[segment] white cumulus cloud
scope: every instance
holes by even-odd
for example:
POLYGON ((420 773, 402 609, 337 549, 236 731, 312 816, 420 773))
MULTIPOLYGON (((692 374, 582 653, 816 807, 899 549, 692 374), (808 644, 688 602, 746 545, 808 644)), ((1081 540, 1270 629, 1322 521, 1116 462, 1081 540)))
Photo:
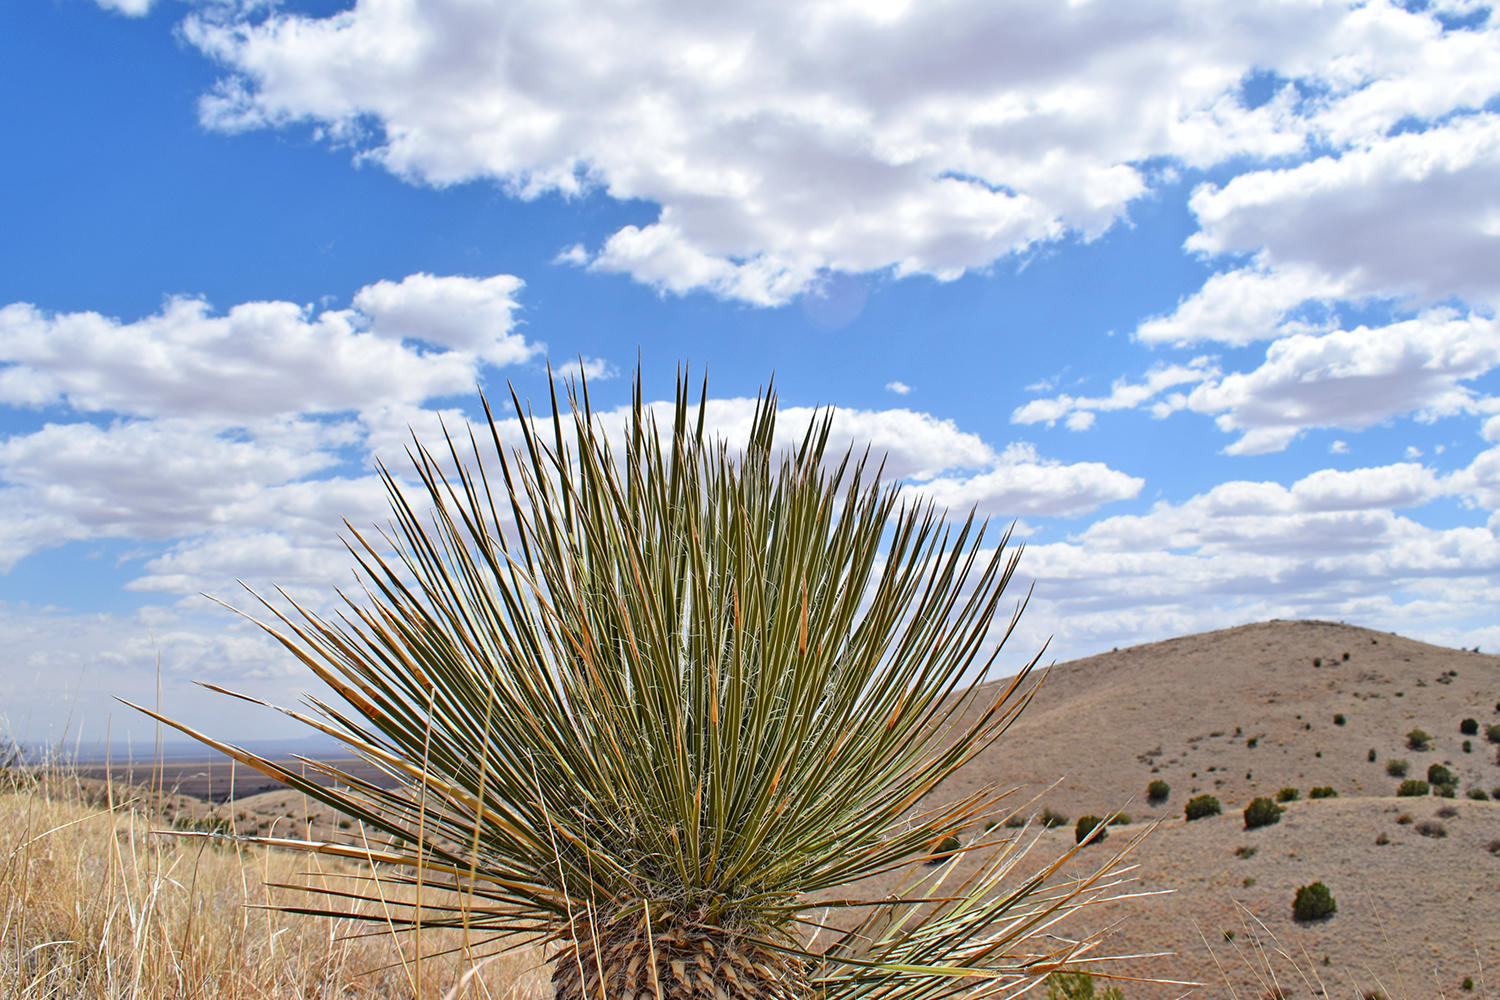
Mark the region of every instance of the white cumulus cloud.
MULTIPOLYGON (((1410 10, 1385 0, 1349 6, 1305 0, 1178 0, 1162 5, 1069 5, 1050 2, 914 4, 880 12, 833 0, 690 9, 664 2, 614 7, 572 1, 522 6, 443 0, 414 4, 367 2, 326 18, 278 12, 255 19, 223 18, 214 7, 189 16, 183 33, 228 72, 200 106, 206 124, 228 130, 307 123, 405 178, 438 186, 487 177, 521 198, 592 189, 661 206, 657 220, 620 229, 594 248, 570 247, 560 259, 626 273, 672 294, 701 289, 760 305, 781 303, 815 285, 823 273, 883 270, 948 279, 1070 232, 1090 240, 1113 226, 1170 166, 1148 176, 1139 165, 1156 159, 1190 167, 1302 157, 1314 144, 1357 151, 1409 116, 1433 120, 1458 107, 1475 107, 1497 90, 1493 27, 1444 33, 1432 11, 1410 10), (1251 108, 1240 91, 1252 72, 1271 76, 1271 98, 1251 108)), ((1254 236, 1229 224, 1225 206, 1254 200, 1231 184, 1194 202, 1210 229, 1204 249, 1254 236)), ((1460 156, 1438 170, 1458 182, 1460 156)))

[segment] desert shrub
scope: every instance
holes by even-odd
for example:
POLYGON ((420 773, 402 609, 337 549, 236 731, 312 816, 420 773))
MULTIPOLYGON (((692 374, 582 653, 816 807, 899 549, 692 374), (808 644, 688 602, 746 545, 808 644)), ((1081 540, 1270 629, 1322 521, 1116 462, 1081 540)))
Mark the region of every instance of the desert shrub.
POLYGON ((1437 839, 1447 838, 1447 831, 1444 825, 1438 822, 1431 820, 1425 820, 1416 824, 1414 828, 1416 832, 1425 837, 1437 839))
POLYGON ((1109 825, 1130 825, 1133 821, 1131 816, 1126 813, 1118 813, 1109 820, 1109 825))
POLYGON ((1342 655, 1341 660, 1347 662, 1350 658, 1350 654, 1347 650, 1342 655))
POLYGON ((1397 817, 1396 822, 1399 825, 1411 825, 1414 821, 1410 813, 1402 813, 1397 817))
POLYGON ((1221 814, 1222 810, 1221 804, 1215 796, 1204 793, 1189 800, 1185 807, 1185 818, 1190 821, 1221 814))
POLYGON ((1487 850, 1493 855, 1500 855, 1500 837, 1492 840, 1487 844, 1487 850))
POLYGON ((1466 717, 1461 721, 1459 729, 1461 734, 1471 736, 1478 734, 1479 725, 1477 720, 1471 717, 1466 717))
POLYGON ((1457 786, 1456 781, 1438 784, 1432 786, 1432 794, 1439 797, 1448 798, 1455 798, 1457 794, 1457 786))
POLYGON ((1235 856, 1239 859, 1246 860, 1254 856, 1257 852, 1257 848, 1252 845, 1242 845, 1236 849, 1235 856))
POLYGON ((1488 801, 1490 797, 1486 791, 1480 788, 1469 788, 1465 795, 1472 800, 1479 801, 1488 801))
POLYGON ((1336 912, 1337 908, 1335 900, 1326 885, 1320 881, 1299 887, 1296 891, 1293 902, 1293 917, 1299 922, 1310 922, 1329 918, 1336 912))
POLYGON ((1332 786, 1319 786, 1312 788, 1309 792, 1309 799, 1322 799, 1339 797, 1337 792, 1332 786))
POLYGON ((1266 826, 1278 823, 1284 810, 1282 806, 1265 797, 1256 797, 1243 811, 1244 827, 1248 830, 1266 826))
POLYGON ((1375 844, 1379 846, 1389 845, 1390 841, 1389 836, 1383 831, 1376 836, 1375 844))
POLYGON ((1413 728, 1406 736, 1406 744, 1410 749, 1418 751, 1425 751, 1429 749, 1432 738, 1430 734, 1419 728, 1413 728))
POLYGON ((1367 762, 1376 762, 1377 758, 1377 752, 1374 748, 1368 749, 1367 758, 1367 762))
POLYGON ((1385 767, 1387 774, 1393 777, 1405 777, 1409 774, 1410 766, 1409 761, 1402 759, 1392 759, 1387 761, 1385 767))
POLYGON ((1100 817, 1090 815, 1086 815, 1079 818, 1075 825, 1075 843, 1083 843, 1098 827, 1098 833, 1092 838, 1091 843, 1099 843, 1108 838, 1108 833, 1100 817))
POLYGON ((1276 792, 1275 799, 1276 803, 1284 803, 1296 801, 1300 796, 1299 790, 1293 787, 1283 787, 1276 792))
POLYGON ((1465 739, 1462 743, 1461 748, 1464 753, 1472 753, 1472 741, 1465 739))
POLYGON ((1465 976, 1461 983, 1461 989, 1466 992, 1471 992, 1474 988, 1474 979, 1470 976, 1465 976))
POLYGON ((1451 819, 1459 816, 1459 811, 1454 805, 1445 805, 1437 810, 1436 815, 1440 818, 1451 819))
POLYGON ((1333 718, 1334 725, 1343 726, 1346 724, 1346 716, 1342 713, 1336 713, 1333 718))
POLYGON ((1014 829, 1023 827, 1026 822, 1025 818, 1016 813, 1006 818, 1003 825, 1009 829, 1014 829))
POLYGON ((1398 797, 1414 797, 1425 796, 1429 794, 1430 788, 1428 783, 1419 779, 1408 779, 1401 782, 1396 793, 1398 797))
MULTIPOLYGON (((394 525, 365 535, 349 528, 360 583, 343 614, 277 606, 267 630, 341 698, 317 725, 352 754, 377 759, 410 780, 373 798, 350 784, 321 785, 243 750, 234 755, 392 841, 379 855, 390 880, 423 883, 433 892, 397 918, 464 928, 466 939, 512 943, 552 931, 552 985, 559 1000, 613 995, 672 974, 670 955, 698 955, 706 982, 728 969, 737 996, 937 995, 968 974, 997 994, 1020 992, 1034 975, 1002 957, 1055 946, 1027 940, 1084 900, 1092 881, 1012 886, 1005 865, 987 865, 938 904, 888 897, 814 955, 798 934, 824 891, 930 856, 960 824, 993 808, 1003 792, 982 791, 910 816, 909 808, 1004 731, 1030 690, 1026 672, 984 691, 962 683, 993 655, 992 621, 1014 566, 1000 540, 943 519, 881 486, 858 453, 843 462, 828 451, 831 417, 820 414, 782 448, 774 395, 758 399, 743 449, 714 433, 684 376, 662 427, 638 387, 626 423, 591 411, 576 393, 546 422, 515 398, 515 421, 456 434, 434 453, 411 443, 416 485, 387 472, 394 525), (952 694, 979 714, 954 730, 942 700, 952 694)), ((377 932, 385 923, 379 885, 316 883, 304 908, 367 906, 377 932)), ((353 776, 325 760, 317 772, 340 782, 353 776)))
POLYGON ((1094 978, 1090 973, 1081 971, 1058 971, 1049 975, 1046 981, 1047 989, 1047 1000, 1123 1000, 1123 992, 1115 987, 1108 987, 1101 993, 1095 993, 1094 978))
POLYGON ((1259 736, 1254 736, 1247 738, 1246 743, 1247 748, 1254 748, 1258 745, 1259 736))
POLYGON ((1491 743, 1500 744, 1500 724, 1493 724, 1486 727, 1485 733, 1487 740, 1491 743))
POLYGON ((1170 786, 1165 780, 1157 779, 1150 782, 1147 787, 1147 793, 1148 801, 1153 804, 1159 804, 1166 801, 1170 794, 1170 786))
POLYGON ((1315 657, 1312 662, 1314 667, 1317 668, 1321 667, 1322 663, 1322 657, 1315 657))
POLYGON ((961 846, 960 838, 956 835, 950 834, 941 840, 936 847, 932 856, 925 862, 929 866, 937 866, 947 861, 961 846))
POLYGON ((1456 780, 1452 771, 1442 764, 1434 762, 1427 768, 1426 779, 1429 784, 1435 785, 1451 783, 1456 780))

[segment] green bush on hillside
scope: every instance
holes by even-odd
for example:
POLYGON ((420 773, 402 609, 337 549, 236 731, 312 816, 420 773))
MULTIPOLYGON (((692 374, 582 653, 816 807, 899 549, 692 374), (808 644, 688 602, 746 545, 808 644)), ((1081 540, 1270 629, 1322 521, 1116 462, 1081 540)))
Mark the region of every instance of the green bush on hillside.
POLYGON ((1185 807, 1185 816, 1188 821, 1193 821, 1198 819, 1221 814, 1223 810, 1218 799, 1210 794, 1201 794, 1189 800, 1185 807))
POLYGON ((1108 838, 1108 832, 1100 817, 1086 814, 1078 819, 1075 826, 1075 843, 1083 843, 1098 827, 1098 832, 1089 843, 1099 843, 1108 838))
POLYGON ((1460 733, 1463 735, 1475 736, 1478 732, 1479 725, 1477 720, 1471 717, 1465 717, 1460 724, 1460 733))
POLYGON ((1170 794, 1170 786, 1165 780, 1157 779, 1151 781, 1147 787, 1148 803, 1159 804, 1167 800, 1170 794))
POLYGON ((1071 972, 1060 971, 1050 974, 1046 980, 1047 988, 1047 1000, 1124 1000, 1122 991, 1114 987, 1108 987, 1101 993, 1095 993, 1094 978, 1090 973, 1079 971, 1071 972))
POLYGON ((1413 728, 1406 736, 1406 744, 1410 749, 1418 751, 1425 751, 1429 749, 1432 738, 1430 734, 1419 728, 1413 728))
POLYGON ((1284 803, 1296 801, 1300 796, 1299 790, 1293 787, 1283 787, 1276 792, 1275 799, 1276 803, 1284 803))
POLYGON ((1405 759, 1392 759, 1387 761, 1385 767, 1387 774, 1393 777, 1404 778, 1409 774, 1410 766, 1409 762, 1405 759))
POLYGON ((1257 797, 1243 810, 1244 827, 1248 830, 1266 826, 1278 823, 1284 810, 1282 806, 1265 797, 1257 797))
POLYGON ((1456 778, 1452 771, 1440 763, 1433 763, 1427 768, 1426 779, 1430 785, 1441 785, 1455 782, 1456 778))
POLYGON ((1332 786, 1319 786, 1312 788, 1309 792, 1309 799, 1322 799, 1339 797, 1337 792, 1332 786))
POLYGON ((1326 919, 1332 916, 1337 910, 1336 903, 1330 891, 1324 883, 1319 881, 1300 887, 1296 891, 1293 903, 1293 916, 1297 922, 1308 922, 1326 919))
POLYGON ((1500 724, 1494 724, 1486 727, 1486 738, 1490 743, 1500 744, 1500 724))
POLYGON ((1408 779, 1401 782, 1396 793, 1398 797, 1418 797, 1428 795, 1430 790, 1428 783, 1419 779, 1408 779))

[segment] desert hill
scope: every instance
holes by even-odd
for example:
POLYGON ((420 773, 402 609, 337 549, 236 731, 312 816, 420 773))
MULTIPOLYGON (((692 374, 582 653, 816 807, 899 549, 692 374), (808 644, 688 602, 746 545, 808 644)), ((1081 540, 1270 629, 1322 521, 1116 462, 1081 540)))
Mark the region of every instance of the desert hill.
MULTIPOLYGON (((1018 789, 1009 799, 1024 817, 1050 809, 1069 818, 1124 809, 1134 820, 1082 855, 1097 860, 1155 819, 1161 822, 1134 855, 1140 891, 1171 893, 1116 903, 1079 916, 1064 933, 1114 923, 1104 954, 1175 953, 1117 967, 1123 974, 1204 982, 1192 996, 1292 997, 1500 997, 1500 800, 1500 747, 1487 740, 1486 729, 1500 723, 1500 656, 1444 648, 1369 629, 1317 621, 1270 621, 1123 649, 1051 667, 1033 703, 995 745, 938 794, 952 796, 986 783, 1018 789), (1404 759, 1413 778, 1442 763, 1458 777, 1456 798, 1396 798, 1399 779, 1386 768, 1404 759), (1329 885, 1339 906, 1335 917, 1318 923, 1294 923, 1290 903, 1298 886, 1316 881, 1329 885), (1240 811, 1256 796, 1271 796, 1284 787, 1299 791, 1278 824, 1246 831, 1240 811), (1224 815, 1188 822, 1183 803, 1201 792, 1218 796, 1224 815), (1165 802, 1148 801, 1146 786, 1158 778, 1172 786, 1165 802), (1432 735, 1425 751, 1409 748, 1406 735, 1415 728, 1432 735), (1308 801, 1310 789, 1330 786, 1338 797, 1308 801), (1475 719, 1475 735, 1460 732, 1463 719, 1475 719)), ((215 808, 240 832, 340 838, 356 833, 298 793, 264 791, 215 808)), ((963 831, 964 839, 1035 835, 1037 859, 1056 857, 1073 844, 1072 822, 1056 829, 963 831)), ((1122 986, 1126 1000, 1179 996, 1183 989, 1127 981, 1122 986)))
MULTIPOLYGON (((1115 955, 1171 950, 1175 956, 1125 964, 1121 972, 1206 983, 1194 996, 1283 996, 1500 997, 1500 802, 1467 797, 1500 793, 1500 747, 1486 740, 1486 728, 1500 723, 1500 657, 1436 646, 1348 625, 1313 621, 1271 621, 1123 649, 1053 667, 1032 703, 999 742, 954 781, 951 795, 987 782, 1019 789, 1011 799, 1028 816, 1048 808, 1069 818, 1124 809, 1135 821, 1083 853, 1097 860, 1147 820, 1163 821, 1135 853, 1141 891, 1171 890, 1171 894, 1122 902, 1079 917, 1074 931, 1112 919, 1120 922, 1102 951, 1115 955), (1392 760, 1406 760, 1414 778, 1438 762, 1458 776, 1457 798, 1395 798, 1401 780, 1386 771, 1392 760), (1297 887, 1316 881, 1328 884, 1340 908, 1330 920, 1298 925, 1290 908, 1297 887), (1256 796, 1272 797, 1284 786, 1300 792, 1277 824, 1246 831, 1241 811, 1256 796), (1216 795, 1225 813, 1188 823, 1182 811, 1189 796, 1216 795), (1149 802, 1146 785, 1157 778, 1172 786, 1164 803, 1149 802), (1407 734, 1418 727, 1432 736, 1426 751, 1408 747, 1407 734), (1339 797, 1307 801, 1315 786, 1331 786, 1339 797), (1459 731, 1466 717, 1478 723, 1474 736, 1459 731)), ((1037 857, 1054 857, 1074 841, 1071 824, 1041 833, 1037 857)), ((1125 982, 1128 999, 1179 996, 1181 989, 1125 982)))
POLYGON ((1444 648, 1354 626, 1316 621, 1271 621, 1132 647, 1052 666, 1032 704, 993 748, 956 779, 954 793, 983 782, 1019 786, 1028 798, 1062 779, 1040 802, 1070 816, 1124 809, 1138 820, 1180 815, 1186 798, 1203 792, 1217 795, 1229 809, 1284 787, 1330 786, 1343 797, 1393 795, 1400 781, 1386 773, 1390 759, 1408 759, 1413 777, 1422 777, 1430 763, 1442 762, 1459 776, 1459 790, 1500 788, 1495 746, 1485 741, 1485 727, 1500 722, 1500 656, 1444 648), (1146 785, 1156 778, 1172 785, 1171 797, 1158 806, 1146 801, 1146 785), (1429 751, 1409 750, 1405 736, 1416 727, 1432 735, 1429 751), (1459 733, 1464 717, 1480 723, 1476 736, 1459 733))

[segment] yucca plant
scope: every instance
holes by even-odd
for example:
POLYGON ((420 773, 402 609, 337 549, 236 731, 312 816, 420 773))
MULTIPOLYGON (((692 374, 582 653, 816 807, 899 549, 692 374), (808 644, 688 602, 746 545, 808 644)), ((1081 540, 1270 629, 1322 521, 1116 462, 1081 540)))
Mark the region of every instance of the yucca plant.
POLYGON ((488 426, 432 451, 411 446, 420 503, 381 465, 395 515, 391 530, 349 536, 364 586, 335 618, 266 602, 265 628, 339 697, 307 699, 312 712, 284 709, 398 780, 383 788, 329 762, 308 762, 333 788, 160 716, 161 720, 360 822, 381 846, 271 841, 311 852, 369 858, 385 878, 455 890, 457 901, 392 912, 378 883, 326 895, 304 911, 342 914, 349 899, 379 901, 378 920, 465 928, 481 944, 551 941, 558 999, 883 997, 898 1000, 1022 991, 1092 944, 1048 936, 1061 915, 1110 893, 1126 850, 1081 878, 1061 876, 1076 848, 1039 865, 1023 858, 1032 839, 987 844, 949 840, 997 810, 1002 793, 988 787, 947 801, 929 794, 998 738, 1034 693, 1029 662, 1010 681, 984 684, 1024 602, 1007 618, 998 613, 1020 551, 982 547, 986 528, 972 516, 953 524, 928 504, 904 502, 863 456, 828 454, 830 413, 816 415, 793 448, 777 448, 775 392, 760 398, 746 443, 734 447, 706 432, 707 384, 696 404, 680 375, 670 428, 658 427, 637 379, 628 427, 607 429, 589 405, 587 385, 567 391, 572 413, 536 421, 513 393, 519 444, 508 448, 487 401, 488 426), (901 896, 840 891, 851 882, 908 872, 901 896))

